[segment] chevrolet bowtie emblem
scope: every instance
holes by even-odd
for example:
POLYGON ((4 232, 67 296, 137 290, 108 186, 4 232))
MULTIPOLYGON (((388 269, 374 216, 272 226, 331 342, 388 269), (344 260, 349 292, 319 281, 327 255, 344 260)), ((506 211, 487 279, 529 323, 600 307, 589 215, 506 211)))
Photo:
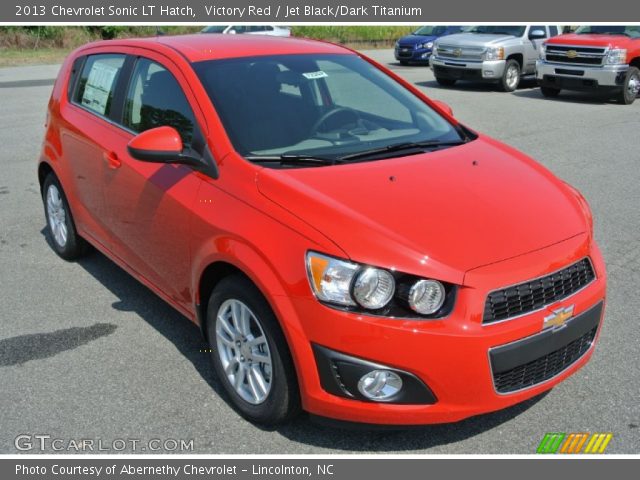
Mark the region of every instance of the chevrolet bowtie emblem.
POLYGON ((566 53, 567 57, 572 59, 577 57, 578 54, 576 50, 568 50, 566 53))
POLYGON ((570 318, 572 318, 574 310, 574 305, 554 310, 551 314, 545 317, 543 323, 543 329, 552 328, 559 328, 563 327, 570 318))
POLYGON ((462 50, 460 48, 456 48, 453 52, 454 56, 459 57, 462 55, 462 50))

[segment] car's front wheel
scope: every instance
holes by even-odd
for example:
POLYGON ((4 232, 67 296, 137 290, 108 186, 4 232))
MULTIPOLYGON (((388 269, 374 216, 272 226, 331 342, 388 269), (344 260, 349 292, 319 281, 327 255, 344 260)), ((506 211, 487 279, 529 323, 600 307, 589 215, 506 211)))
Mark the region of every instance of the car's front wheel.
POLYGON ((288 347, 278 321, 265 298, 251 281, 242 275, 233 275, 220 281, 210 297, 207 310, 207 332, 214 368, 233 405, 245 418, 260 424, 273 425, 285 422, 297 414, 301 408, 296 374, 288 347))
POLYGON ((516 90, 519 84, 520 80, 521 72, 520 65, 515 59, 509 59, 506 63, 502 78, 500 80, 499 85, 501 90, 507 92, 512 92, 516 90))
POLYGON ((87 252, 88 248, 88 244, 83 238, 78 235, 71 213, 68 202, 59 181, 52 172, 45 178, 42 191, 45 214, 47 221, 47 232, 54 250, 58 255, 66 260, 73 260, 79 258, 87 252))
POLYGON ((637 97, 640 92, 640 70, 635 67, 630 67, 626 73, 623 84, 623 88, 619 96, 619 101, 624 104, 628 105, 633 103, 637 97))

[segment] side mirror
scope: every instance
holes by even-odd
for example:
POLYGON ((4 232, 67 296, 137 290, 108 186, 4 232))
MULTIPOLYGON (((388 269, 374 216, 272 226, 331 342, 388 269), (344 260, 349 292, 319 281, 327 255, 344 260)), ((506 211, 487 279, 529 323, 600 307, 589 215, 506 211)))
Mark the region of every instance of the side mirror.
POLYGON ((529 32, 529 39, 533 40, 546 38, 546 34, 544 30, 545 29, 534 29, 529 32))
POLYGON ((177 130, 172 127, 166 126, 161 126, 143 132, 131 139, 127 146, 129 154, 134 158, 141 161, 157 163, 176 163, 197 166, 201 165, 201 160, 198 155, 190 150, 185 151, 180 135, 177 130))
POLYGON ((234 29, 231 29, 226 33, 231 34, 235 34, 238 32, 234 29))
POLYGON ((448 115, 453 117, 453 111, 451 107, 446 103, 439 100, 432 100, 440 110, 448 114, 448 115))

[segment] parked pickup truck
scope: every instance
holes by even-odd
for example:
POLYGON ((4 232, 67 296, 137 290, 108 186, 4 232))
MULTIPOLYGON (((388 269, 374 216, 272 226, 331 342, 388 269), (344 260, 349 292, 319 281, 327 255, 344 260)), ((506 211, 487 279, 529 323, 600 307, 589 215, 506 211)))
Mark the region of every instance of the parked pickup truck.
POLYGON ((562 89, 573 90, 583 90, 608 93, 616 97, 623 104, 632 104, 640 92, 640 25, 632 26, 583 26, 578 28, 575 33, 558 36, 546 42, 541 52, 541 56, 536 65, 537 77, 543 96, 556 97, 562 89))
POLYGON ((497 83, 502 90, 510 92, 515 90, 523 76, 534 76, 536 64, 542 44, 546 39, 558 35, 562 30, 558 25, 542 26, 509 26, 500 25, 496 26, 475 26, 463 33, 452 35, 439 39, 435 42, 430 64, 439 85, 450 86, 461 80, 483 81, 497 83))

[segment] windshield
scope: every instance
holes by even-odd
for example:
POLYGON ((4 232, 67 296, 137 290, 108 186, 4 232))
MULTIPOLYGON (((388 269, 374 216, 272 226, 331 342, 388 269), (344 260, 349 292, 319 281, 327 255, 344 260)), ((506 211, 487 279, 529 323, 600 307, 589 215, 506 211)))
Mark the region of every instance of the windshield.
POLYGON ((523 25, 519 26, 511 26, 498 25, 494 26, 474 26, 468 30, 469 33, 486 34, 492 34, 509 35, 517 37, 521 37, 524 33, 526 28, 527 27, 523 25))
POLYGON ((225 25, 221 25, 223 26, 217 25, 213 25, 215 26, 208 26, 203 29, 202 29, 201 33, 224 33, 224 30, 228 27, 225 25))
POLYGON ((442 35, 445 31, 447 27, 445 26, 422 26, 413 32, 414 35, 433 36, 437 36, 442 35))
POLYGON ((631 26, 613 25, 608 26, 604 25, 599 26, 582 26, 577 29, 575 33, 578 34, 601 34, 624 35, 633 38, 640 38, 640 25, 631 26))
POLYGON ((433 142, 459 142, 464 139, 464 134, 400 84, 358 56, 341 54, 327 55, 305 54, 252 57, 205 61, 194 64, 194 68, 212 101, 236 150, 247 158, 299 155, 337 158, 404 143, 433 142))

